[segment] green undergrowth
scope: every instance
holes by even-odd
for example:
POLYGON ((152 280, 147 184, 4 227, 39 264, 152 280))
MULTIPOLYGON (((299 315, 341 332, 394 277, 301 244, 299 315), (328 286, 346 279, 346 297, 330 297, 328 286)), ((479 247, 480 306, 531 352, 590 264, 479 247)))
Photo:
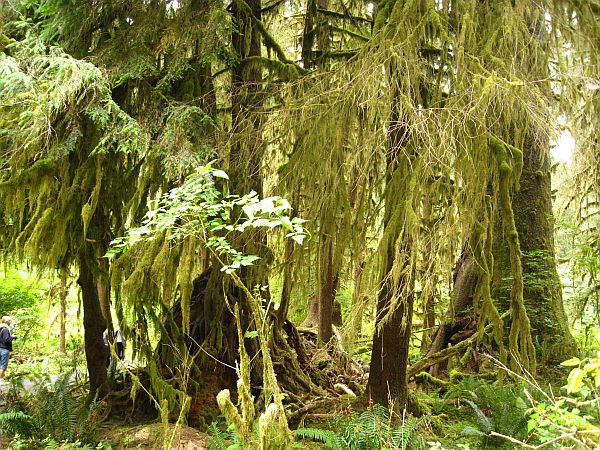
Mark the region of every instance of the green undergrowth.
POLYGON ((106 407, 105 402, 92 402, 91 406, 86 406, 83 401, 85 397, 77 395, 68 375, 64 375, 54 382, 40 380, 36 389, 31 392, 18 392, 15 385, 11 386, 7 393, 3 394, 5 406, 0 413, 0 433, 13 437, 13 442, 9 448, 14 449, 89 448, 101 448, 96 440, 96 433, 106 407))
POLYGON ((383 449, 506 449, 515 448, 514 444, 504 438, 490 435, 495 432, 525 442, 529 436, 528 423, 532 409, 524 392, 524 385, 520 383, 504 382, 467 377, 454 384, 447 385, 435 392, 414 391, 412 398, 423 415, 419 417, 407 416, 392 422, 387 409, 377 405, 366 411, 357 411, 344 415, 339 415, 328 421, 303 427, 294 432, 298 442, 317 446, 317 448, 378 450, 383 449))

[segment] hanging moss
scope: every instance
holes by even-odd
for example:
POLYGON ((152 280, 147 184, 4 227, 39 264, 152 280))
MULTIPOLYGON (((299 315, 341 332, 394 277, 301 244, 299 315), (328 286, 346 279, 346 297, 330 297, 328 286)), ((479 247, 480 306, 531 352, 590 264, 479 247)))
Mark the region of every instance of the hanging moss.
POLYGON ((83 239, 86 239, 89 225, 93 215, 98 205, 99 198, 101 193, 103 172, 102 155, 98 155, 96 158, 95 184, 93 188, 88 202, 84 204, 81 211, 83 234, 83 239))
POLYGON ((522 153, 511 147, 507 146, 497 138, 490 135, 488 139, 490 150, 495 157, 498 165, 499 177, 498 184, 500 213, 504 232, 510 252, 511 271, 513 279, 512 283, 510 307, 511 317, 511 327, 509 337, 509 350, 511 358, 511 369, 519 372, 523 369, 535 373, 536 363, 535 349, 532 342, 530 322, 525 309, 523 298, 523 277, 520 244, 513 213, 510 193, 511 187, 516 184, 522 167, 522 153))
POLYGON ((503 333, 504 335, 504 323, 497 309, 492 300, 490 288, 491 284, 491 271, 493 267, 492 238, 493 223, 491 219, 492 214, 491 199, 486 198, 483 211, 483 221, 473 226, 472 238, 473 252, 477 265, 478 275, 478 279, 473 300, 475 306, 479 308, 479 314, 477 327, 477 331, 480 336, 479 343, 483 340, 485 336, 483 332, 487 323, 492 324, 493 339, 499 349, 501 362, 506 362, 507 352, 504 345, 503 333))

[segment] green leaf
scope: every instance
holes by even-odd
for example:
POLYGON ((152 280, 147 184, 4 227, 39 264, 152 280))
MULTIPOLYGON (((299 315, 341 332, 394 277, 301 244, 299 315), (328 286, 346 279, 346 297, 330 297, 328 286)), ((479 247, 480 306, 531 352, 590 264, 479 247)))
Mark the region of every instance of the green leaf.
POLYGON ((600 362, 590 362, 584 366, 583 370, 587 372, 597 372, 600 368, 600 362))
POLYGON ((229 446, 228 446, 226 450, 241 450, 242 447, 238 444, 236 443, 229 446))
POLYGON ((298 235, 294 235, 290 236, 294 241, 300 245, 302 245, 306 235, 300 234, 296 234, 298 235))
POLYGON ((568 377, 567 384, 567 393, 569 394, 578 392, 582 385, 585 373, 583 370, 577 367, 571 371, 568 377))
POLYGON ((251 255, 246 255, 241 258, 240 263, 243 266, 249 266, 253 264, 253 262, 261 258, 257 257, 259 256, 251 255))
POLYGON ((212 176, 218 178, 226 179, 228 180, 229 178, 227 174, 222 170, 213 170, 212 172, 212 176))
POLYGON ((462 430, 460 434, 462 436, 477 436, 482 437, 487 436, 487 434, 471 426, 467 426, 462 429, 462 430))
POLYGON ((255 212, 259 209, 256 204, 250 204, 242 206, 242 209, 249 219, 254 219, 255 215, 255 212))
POLYGON ((244 335, 244 338, 253 338, 258 337, 258 331, 246 331, 244 335))
POLYGON ((260 206, 259 207, 263 212, 267 213, 271 213, 274 211, 275 207, 274 200, 273 202, 274 197, 269 197, 264 199, 260 200, 259 204, 260 206))
POLYGON ((581 362, 579 358, 575 357, 574 357, 570 359, 562 362, 560 365, 562 366, 569 367, 579 366, 581 362))
POLYGON ((281 224, 290 231, 294 232, 294 228, 292 223, 289 217, 286 216, 282 216, 280 219, 281 224))

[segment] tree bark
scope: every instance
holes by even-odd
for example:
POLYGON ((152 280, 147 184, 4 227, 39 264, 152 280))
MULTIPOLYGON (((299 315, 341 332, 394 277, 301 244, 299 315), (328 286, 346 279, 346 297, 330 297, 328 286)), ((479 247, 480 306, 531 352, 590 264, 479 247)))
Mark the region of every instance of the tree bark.
POLYGON ((61 270, 60 281, 59 304, 59 351, 64 354, 66 353, 66 300, 68 291, 67 282, 67 273, 64 269, 62 272, 61 270))
MULTIPOLYGON (((576 353, 576 344, 570 332, 563 304, 561 283, 556 269, 554 233, 554 224, 551 193, 551 178, 548 141, 542 138, 534 137, 529 132, 525 138, 523 152, 523 169, 520 180, 520 188, 513 198, 513 209, 522 252, 522 261, 524 282, 523 295, 525 305, 532 329, 532 337, 542 361, 554 363, 559 362, 576 353)), ((510 296, 510 257, 498 225, 494 241, 494 253, 493 298, 499 303, 499 309, 507 310, 510 296)))
POLYGON ((423 330, 421 340, 421 354, 426 354, 431 347, 434 335, 435 319, 435 302, 437 287, 437 273, 436 260, 433 247, 433 238, 435 231, 435 222, 432 217, 432 199, 429 197, 424 199, 423 205, 424 213, 423 218, 426 236, 430 236, 425 241, 424 260, 425 266, 423 276, 423 286, 421 296, 421 302, 423 310, 423 330))
POLYGON ((313 54, 313 47, 314 45, 316 32, 315 23, 317 8, 316 0, 307 0, 305 17, 304 22, 304 28, 302 38, 302 45, 301 54, 303 66, 307 69, 310 69, 314 67, 313 54))
MULTIPOLYGON (((382 271, 377 306, 376 327, 373 339, 372 355, 369 379, 366 392, 374 403, 390 406, 399 414, 408 406, 407 369, 412 325, 414 281, 414 266, 410 257, 414 244, 414 236, 409 223, 407 208, 412 208, 414 192, 410 190, 411 177, 415 176, 414 169, 416 154, 407 148, 410 133, 400 112, 400 99, 396 91, 393 100, 390 121, 389 148, 386 160, 386 177, 387 181, 384 220, 384 247, 382 271), (395 280, 391 273, 396 264, 402 264, 400 280, 395 280), (395 218, 399 213, 403 219, 395 218)), ((389 72, 393 83, 394 67, 389 72)), ((392 83, 392 89, 397 89, 392 83)))
MULTIPOLYGON (((474 307, 474 295, 478 280, 478 273, 475 267, 476 260, 465 245, 454 272, 454 284, 448 309, 443 320, 434 334, 432 343, 427 356, 435 354, 445 349, 451 344, 457 344, 462 338, 466 338, 475 332, 477 328, 477 319, 474 307)), ((430 372, 433 376, 440 377, 441 373, 445 371, 447 366, 447 361, 445 360, 430 367, 430 372)))
MULTIPOLYGON (((390 285, 390 281, 384 281, 381 291, 378 297, 377 308, 376 331, 374 335, 369 378, 367 389, 368 394, 373 402, 387 406, 393 404, 395 412, 401 412, 408 404, 407 374, 408 358, 410 343, 413 304, 412 294, 400 304, 388 319, 382 324, 381 316, 390 306, 391 298, 394 293, 395 288, 390 285)), ((386 276, 392 268, 394 255, 392 245, 390 245, 387 252, 386 276)))
POLYGON ((82 251, 79 256, 79 276, 78 283, 81 287, 83 308, 84 335, 86 359, 90 385, 88 397, 88 402, 93 401, 96 396, 100 397, 109 390, 107 379, 106 360, 106 351, 103 339, 103 333, 106 325, 98 296, 96 281, 94 278, 92 266, 94 257, 82 251))
POLYGON ((322 240, 319 262, 320 268, 319 278, 320 288, 318 310, 318 340, 320 345, 326 345, 331 339, 333 335, 333 329, 332 325, 333 317, 333 307, 335 292, 333 262, 333 241, 332 237, 328 235, 323 235, 322 240))
POLYGON ((97 293, 100 306, 105 323, 105 328, 107 329, 108 333, 107 332, 109 343, 112 345, 114 338, 114 330, 111 309, 110 295, 111 290, 108 272, 109 272, 109 263, 107 259, 102 257, 105 251, 99 251, 97 256, 98 262, 99 260, 98 267, 99 272, 95 275, 97 293))

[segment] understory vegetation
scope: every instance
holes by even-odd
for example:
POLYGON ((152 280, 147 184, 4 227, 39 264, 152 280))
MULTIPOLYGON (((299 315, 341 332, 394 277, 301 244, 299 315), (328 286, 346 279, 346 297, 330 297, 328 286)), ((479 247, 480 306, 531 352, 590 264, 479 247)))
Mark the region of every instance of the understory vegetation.
POLYGON ((0 347, 11 352, 5 378, 0 380, 0 447, 14 449, 210 448, 227 450, 342 449, 591 449, 600 448, 600 136, 600 2, 593 0, 2 0, 0 4, 0 280, 0 347))

